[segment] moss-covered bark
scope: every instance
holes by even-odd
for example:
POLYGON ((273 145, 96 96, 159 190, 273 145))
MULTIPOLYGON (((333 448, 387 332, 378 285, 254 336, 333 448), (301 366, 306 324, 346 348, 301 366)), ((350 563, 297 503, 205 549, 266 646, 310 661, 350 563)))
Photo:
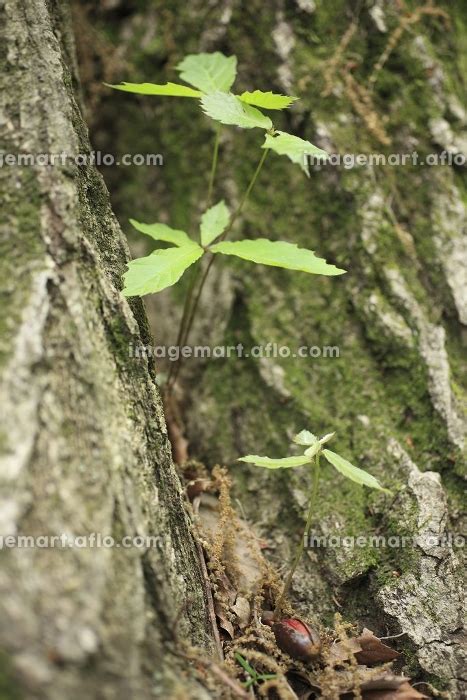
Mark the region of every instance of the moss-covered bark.
MULTIPOLYGON (((381 532, 399 534, 461 530, 464 480, 466 291, 465 270, 465 168, 442 166, 316 168, 308 180, 287 161, 272 154, 235 234, 289 239, 312 248, 350 273, 339 279, 322 279, 230 262, 219 265, 205 296, 200 324, 192 341, 255 344, 339 346, 340 358, 219 360, 186 367, 186 414, 192 454, 208 463, 231 462, 244 453, 284 454, 291 434, 305 426, 318 433, 336 429, 338 450, 380 477, 396 494, 393 500, 366 493, 326 472, 316 519, 320 532, 353 535, 381 532)), ((460 152, 465 146, 465 2, 445 2, 424 13, 403 32, 370 88, 372 71, 404 19, 400 3, 306 2, 182 2, 143 2, 123 20, 118 11, 91 15, 100 36, 118 48, 119 67, 113 79, 162 82, 175 77, 173 67, 186 52, 216 49, 239 56, 239 89, 273 89, 302 97, 291 111, 276 118, 274 123, 336 153, 420 153, 460 152), (353 22, 356 26, 346 47, 342 41, 353 22)), ((420 549, 330 549, 311 554, 295 583, 296 602, 326 619, 336 609, 336 597, 349 619, 359 618, 380 631, 407 632, 405 647, 413 653, 413 671, 450 687, 459 698, 463 658, 459 643, 461 625, 461 581, 457 555, 447 547, 428 552, 420 549)), ((194 231, 204 202, 212 136, 211 127, 191 102, 115 94, 103 95, 95 112, 95 146, 126 152, 162 152, 166 161, 162 169, 106 170, 119 219, 163 220, 194 231)), ((279 563, 287 560, 302 524, 306 488, 300 475, 259 473, 233 467, 241 505, 274 547, 272 557, 279 563)), ((223 129, 218 190, 234 207, 254 168, 262 138, 260 133, 223 129)), ((147 300, 158 343, 172 342, 179 291, 147 300)), ((410 2, 407 12, 422 8, 422 3, 410 2)))
MULTIPOLYGON (((29 698, 87 698, 206 697, 173 652, 175 620, 179 636, 209 650, 211 646, 199 563, 177 476, 172 463, 163 414, 152 368, 129 359, 128 343, 150 340, 142 303, 127 304, 119 294, 121 275, 129 250, 112 211, 103 179, 91 165, 1 167, 2 219, 0 224, 2 321, 0 355, 0 401, 2 408, 0 459, 0 535, 113 536, 118 543, 123 536, 154 536, 158 545, 141 548, 3 548, 0 552, 0 698, 29 698)), ((67 5, 57 2, 7 0, 0 4, 0 135, 2 152, 17 154, 75 154, 89 152, 87 133, 74 92, 73 42, 67 5)))

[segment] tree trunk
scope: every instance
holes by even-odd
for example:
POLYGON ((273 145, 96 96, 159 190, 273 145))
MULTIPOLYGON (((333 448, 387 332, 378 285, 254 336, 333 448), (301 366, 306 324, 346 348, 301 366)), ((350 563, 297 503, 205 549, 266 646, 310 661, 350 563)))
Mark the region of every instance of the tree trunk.
MULTIPOLYGON (((270 342, 296 349, 300 346, 338 346, 340 357, 240 359, 185 363, 185 403, 191 454, 208 464, 231 463, 247 452, 284 456, 291 435, 305 427, 317 432, 337 431, 336 449, 379 476, 394 493, 393 499, 363 492, 325 472, 316 519, 317 532, 332 535, 440 535, 461 531, 465 472, 462 449, 465 426, 465 377, 462 373, 467 333, 465 207, 465 166, 423 165, 313 168, 309 181, 285 159, 272 154, 234 235, 284 238, 317 250, 320 255, 350 271, 342 278, 324 279, 228 262, 218 263, 203 300, 203 313, 191 342, 256 345, 270 342)), ((276 126, 306 138, 334 153, 420 153, 465 153, 464 76, 465 3, 409 4, 387 0, 365 3, 295 1, 173 2, 143 2, 134 10, 117 1, 108 12, 93 12, 81 1, 77 9, 81 54, 96 148, 164 154, 164 168, 105 169, 120 220, 164 221, 194 231, 205 200, 212 135, 210 125, 191 101, 132 97, 95 88, 100 79, 164 82, 175 79, 174 65, 188 52, 220 50, 239 56, 239 90, 256 88, 299 95, 302 99, 288 112, 273 119, 276 126), (92 51, 85 38, 93 31, 92 51)), ((404 633, 398 642, 413 675, 451 689, 452 697, 463 697, 462 578, 457 551, 447 543, 425 543, 403 548, 325 548, 310 553, 294 583, 294 599, 305 612, 327 622, 336 609, 382 633, 404 633)), ((267 473, 234 466, 232 470, 243 509, 271 544, 271 556, 280 567, 288 560, 303 523, 307 487, 300 474, 267 473)), ((235 207, 260 154, 260 133, 223 128, 217 194, 235 207)), ((175 295, 158 295, 146 301, 160 344, 174 341, 175 295)), ((141 241, 135 239, 135 253, 141 254, 141 241)))
MULTIPOLYGON (((54 700, 92 698, 206 697, 205 691, 185 671, 186 664, 172 654, 176 635, 210 651, 212 643, 207 621, 201 571, 177 475, 172 462, 161 403, 151 366, 130 359, 129 344, 151 340, 141 301, 125 302, 119 292, 128 247, 112 212, 103 180, 94 167, 68 163, 64 165, 5 166, 0 168, 2 272, 1 298, 3 313, 0 353, 0 402, 3 410, 0 481, 0 532, 2 536, 0 583, 0 698, 49 698, 54 700), (154 538, 141 547, 66 546, 51 548, 8 546, 8 535, 91 537, 98 536, 154 538)), ((49 0, 1 0, 0 5, 0 121, 1 151, 15 154, 88 153, 89 142, 77 99, 73 40, 66 4, 49 0)))

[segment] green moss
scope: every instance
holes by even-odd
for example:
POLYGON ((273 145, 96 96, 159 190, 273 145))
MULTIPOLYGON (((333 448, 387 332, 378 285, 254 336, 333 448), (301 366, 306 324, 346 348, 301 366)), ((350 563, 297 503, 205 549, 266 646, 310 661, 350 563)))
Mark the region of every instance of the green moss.
POLYGON ((0 323, 0 365, 5 363, 10 356, 13 340, 16 335, 18 326, 21 322, 22 314, 29 301, 33 276, 43 268, 45 248, 40 235, 40 216, 41 200, 39 187, 34 170, 26 167, 10 168, 4 167, 0 181, 3 193, 3 230, 0 240, 0 276, 3 281, 2 289, 0 293, 0 305, 3 310, 0 323), (10 182, 5 181, 8 173, 10 182))
POLYGON ((0 700, 21 700, 23 695, 16 681, 15 681, 11 666, 11 662, 7 654, 1 651, 0 652, 0 700))
MULTIPOLYGON (((136 352, 135 343, 135 339, 131 334, 125 321, 122 317, 116 315, 106 319, 106 326, 107 330, 106 339, 109 345, 111 355, 125 372, 128 372, 128 357, 136 352)), ((144 367, 144 371, 146 371, 145 361, 137 360, 132 363, 132 369, 138 370, 138 367, 144 367)))

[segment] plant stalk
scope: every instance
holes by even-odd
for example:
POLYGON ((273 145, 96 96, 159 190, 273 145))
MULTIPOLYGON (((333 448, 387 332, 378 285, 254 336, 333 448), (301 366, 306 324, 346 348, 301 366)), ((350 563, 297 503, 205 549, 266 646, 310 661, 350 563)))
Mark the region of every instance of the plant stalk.
POLYGON ((276 603, 274 614, 274 619, 277 620, 281 613, 284 600, 290 587, 293 576, 300 561, 305 547, 305 541, 308 537, 311 526, 318 493, 320 464, 320 458, 319 453, 315 458, 315 464, 312 468, 312 484, 310 494, 308 512, 307 518, 303 534, 299 543, 282 591, 276 603))
MULTIPOLYGON (((270 149, 265 149, 241 201, 234 213, 224 233, 220 236, 219 241, 223 241, 230 232, 236 220, 241 213, 249 197, 258 177, 268 153, 270 149)), ((202 278, 192 307, 185 334, 182 340, 182 345, 185 345, 188 341, 189 334, 191 330, 203 288, 210 270, 216 257, 212 255, 209 261, 202 278)))
MULTIPOLYGON (((193 296, 195 288, 201 273, 198 267, 196 272, 192 277, 191 281, 186 294, 182 315, 176 342, 177 347, 181 346, 185 330, 186 324, 190 314, 190 307, 193 300, 193 296)), ((221 124, 217 124, 216 127, 213 152, 209 179, 207 199, 207 207, 209 207, 211 202, 213 191, 215 176, 217 168, 221 128, 221 124)), ((166 388, 168 394, 170 394, 173 385, 176 379, 177 371, 174 377, 177 362, 171 364, 169 371, 166 388)))
MULTIPOLYGON (((205 283, 214 261, 215 257, 212 254, 201 278, 196 294, 192 303, 193 290, 191 288, 187 295, 182 319, 182 323, 177 344, 180 347, 186 345, 190 334, 199 304, 200 299, 205 283)), ((219 239, 219 241, 224 240, 231 230, 236 220, 241 213, 246 203, 257 180, 270 149, 264 149, 263 153, 247 188, 229 223, 227 228, 219 239)), ((167 389, 169 393, 178 376, 181 365, 181 358, 179 354, 179 359, 173 364, 169 373, 170 384, 168 383, 167 389)), ((199 277, 199 273, 195 279, 195 283, 199 277)))
MULTIPOLYGON (((189 316, 190 308, 196 284, 200 276, 200 267, 193 274, 186 294, 178 333, 176 343, 176 348, 181 346, 187 320, 189 316)), ((176 368, 177 362, 172 362, 169 370, 166 387, 167 394, 170 394, 171 390, 176 379, 176 368)))
POLYGON ((214 183, 218 160, 219 145, 220 139, 221 125, 217 123, 215 137, 213 154, 210 174, 209 181, 207 199, 207 206, 209 207, 211 203, 213 191, 214 183))
POLYGON ((225 231, 219 239, 220 241, 224 240, 232 228, 236 220, 241 213, 245 204, 247 201, 255 184, 263 166, 270 149, 268 148, 263 150, 263 152, 256 169, 253 175, 240 203, 235 211, 229 224, 225 231))

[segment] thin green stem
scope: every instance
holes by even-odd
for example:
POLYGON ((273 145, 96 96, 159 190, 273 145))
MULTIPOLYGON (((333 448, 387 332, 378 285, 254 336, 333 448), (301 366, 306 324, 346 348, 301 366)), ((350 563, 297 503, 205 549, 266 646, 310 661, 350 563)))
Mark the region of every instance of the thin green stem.
MULTIPOLYGON (((176 347, 180 347, 182 343, 182 340, 189 314, 194 291, 201 272, 199 266, 193 274, 186 294, 178 333, 176 343, 176 347)), ((170 366, 166 387, 167 392, 169 395, 176 379, 176 368, 178 361, 172 363, 170 366)))
MULTIPOLYGON (((256 182, 265 160, 270 149, 265 149, 241 201, 237 207, 231 219, 227 228, 219 239, 219 241, 225 240, 225 239, 230 232, 236 220, 242 211, 256 182)), ((187 326, 187 329, 182 344, 186 344, 188 339, 201 295, 206 279, 213 264, 215 257, 216 256, 212 255, 206 268, 200 283, 197 294, 194 301, 187 326)))
POLYGON ((204 286, 208 275, 211 268, 214 262, 215 256, 211 254, 209 260, 202 277, 191 309, 184 336, 182 341, 182 345, 187 344, 189 335, 191 330, 196 313, 204 286))
MULTIPOLYGON (((193 275, 185 297, 183 311, 176 342, 177 347, 181 346, 186 327, 187 320, 190 316, 190 311, 193 299, 194 290, 202 271, 198 268, 193 275)), ((217 168, 220 138, 221 124, 217 124, 216 128, 211 167, 209 179, 207 199, 207 206, 209 207, 212 198, 215 176, 217 168)), ((177 368, 178 360, 170 365, 166 388, 169 395, 177 376, 178 372, 177 368)))
MULTIPOLYGON (((201 295, 205 285, 206 280, 214 262, 215 256, 212 254, 202 276, 195 296, 193 302, 189 311, 188 320, 185 319, 183 331, 177 344, 179 347, 186 346, 198 308, 201 295)), ((259 161, 254 173, 244 194, 231 219, 227 228, 219 239, 220 241, 224 240, 231 230, 236 220, 241 213, 251 193, 260 173, 270 149, 265 149, 259 161)), ((171 370, 171 383, 168 389, 169 393, 178 376, 181 365, 181 357, 179 354, 179 359, 173 365, 173 373, 171 370)))
POLYGON ((232 228, 236 220, 241 213, 251 193, 263 166, 270 149, 264 149, 264 150, 253 175, 240 203, 235 211, 229 224, 226 230, 220 238, 220 240, 224 240, 232 228))
POLYGON ((216 129, 212 161, 208 187, 207 202, 209 207, 211 202, 213 191, 215 176, 217 167, 220 137, 221 125, 217 123, 216 129))
POLYGON ((276 603, 274 614, 274 619, 278 619, 282 610, 284 600, 290 587, 293 576, 300 561, 305 547, 305 541, 307 540, 311 526, 318 493, 320 464, 320 458, 318 453, 315 459, 315 466, 311 468, 312 474, 312 484, 310 494, 308 512, 307 518, 303 534, 299 543, 288 574, 282 591, 276 603))

